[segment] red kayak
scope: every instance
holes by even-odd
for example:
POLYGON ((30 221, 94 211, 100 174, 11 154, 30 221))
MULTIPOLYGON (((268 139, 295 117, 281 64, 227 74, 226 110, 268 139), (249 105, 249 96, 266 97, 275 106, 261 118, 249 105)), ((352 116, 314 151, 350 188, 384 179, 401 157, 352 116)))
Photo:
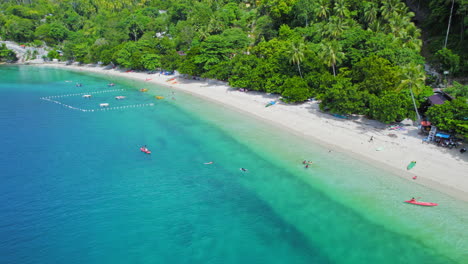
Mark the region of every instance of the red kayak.
POLYGON ((435 206, 439 205, 437 203, 425 202, 416 201, 408 200, 409 201, 405 201, 405 203, 416 204, 414 205, 429 206, 435 206))
POLYGON ((151 151, 148 149, 144 147, 141 147, 140 150, 145 153, 147 154, 151 154, 151 151))

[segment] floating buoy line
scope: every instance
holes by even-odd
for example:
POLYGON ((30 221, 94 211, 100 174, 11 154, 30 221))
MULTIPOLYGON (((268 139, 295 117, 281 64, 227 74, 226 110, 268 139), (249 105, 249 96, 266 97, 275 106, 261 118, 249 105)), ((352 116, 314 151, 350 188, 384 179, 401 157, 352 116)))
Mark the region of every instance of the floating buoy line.
POLYGON ((100 91, 90 92, 78 93, 70 94, 60 95, 52 96, 42 97, 39 99, 45 99, 56 98, 60 98, 74 96, 84 95, 91 94, 96 94, 112 92, 120 91, 124 91, 124 89, 115 89, 113 90, 108 90, 100 91))
POLYGON ((135 108, 141 107, 154 106, 154 103, 128 105, 124 106, 108 107, 108 103, 104 108, 101 103, 100 106, 102 107, 95 109, 85 109, 72 106, 61 102, 57 100, 53 100, 55 99, 74 96, 80 96, 94 94, 107 93, 109 92, 124 91, 124 89, 116 89, 112 90, 109 90, 92 92, 80 93, 69 94, 52 96, 42 97, 39 99, 46 101, 47 101, 58 104, 70 109, 79 111, 84 112, 91 112, 106 111, 122 109, 135 108))

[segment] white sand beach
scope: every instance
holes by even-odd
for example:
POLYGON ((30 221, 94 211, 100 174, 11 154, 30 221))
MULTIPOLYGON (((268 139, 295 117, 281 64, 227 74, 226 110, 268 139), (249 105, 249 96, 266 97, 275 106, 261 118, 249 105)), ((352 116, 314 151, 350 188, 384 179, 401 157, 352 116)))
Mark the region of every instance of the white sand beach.
POLYGON ((343 119, 321 112, 316 101, 311 101, 297 105, 288 105, 278 101, 274 106, 264 107, 269 101, 278 100, 278 96, 254 92, 241 92, 231 88, 226 83, 210 80, 191 80, 185 79, 181 76, 169 76, 139 72, 127 72, 116 69, 106 69, 102 67, 67 65, 55 63, 41 65, 80 71, 86 71, 106 75, 126 77, 148 83, 147 89, 151 90, 151 84, 163 85, 181 91, 215 102, 280 126, 297 135, 325 145, 334 151, 345 151, 354 156, 372 161, 406 179, 442 192, 461 200, 468 201, 468 153, 461 154, 458 149, 451 149, 439 147, 433 144, 422 143, 423 136, 418 135, 418 128, 408 120, 401 130, 391 130, 384 124, 361 117, 352 117, 348 119, 343 119), (410 171, 406 171, 406 167, 412 160, 417 161, 417 165, 410 171), (418 176, 416 180, 412 180, 414 176, 418 176))

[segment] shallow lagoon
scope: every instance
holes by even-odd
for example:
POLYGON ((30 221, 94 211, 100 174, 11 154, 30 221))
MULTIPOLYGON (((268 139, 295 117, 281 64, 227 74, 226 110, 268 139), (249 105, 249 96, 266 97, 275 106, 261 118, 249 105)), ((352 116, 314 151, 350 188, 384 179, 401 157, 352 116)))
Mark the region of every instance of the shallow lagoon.
POLYGON ((137 91, 147 84, 134 81, 53 69, 23 66, 0 68, 0 93, 5 100, 0 106, 1 135, 6 144, 0 149, 1 163, 0 211, 4 212, 0 221, 0 263, 49 263, 53 262, 118 263, 371 263, 463 263, 467 260, 468 236, 466 204, 408 181, 340 151, 305 140, 245 115, 179 92, 175 94, 176 100, 154 100, 153 95, 173 96, 171 89, 160 87, 153 92, 143 93, 137 91), (415 207, 401 202, 410 196, 419 196, 439 202, 441 206, 434 208, 415 207), (78 95, 55 98, 61 104, 39 99, 45 97, 96 92, 89 101, 78 95), (151 156, 141 153, 138 148, 145 144, 153 151, 151 156), (98 104, 104 102, 122 108, 102 110, 98 104), (314 164, 308 169, 303 169, 302 159, 314 160, 314 164), (64 107, 63 104, 95 112, 84 112, 64 107), (114 100, 117 95, 127 96, 125 100, 114 100), (249 168, 248 173, 241 173, 240 167, 249 168), (116 87, 107 87, 108 82, 116 82, 116 87), (75 87, 76 82, 84 83, 83 87, 75 87), (203 165, 208 161, 214 161, 213 165, 203 165))

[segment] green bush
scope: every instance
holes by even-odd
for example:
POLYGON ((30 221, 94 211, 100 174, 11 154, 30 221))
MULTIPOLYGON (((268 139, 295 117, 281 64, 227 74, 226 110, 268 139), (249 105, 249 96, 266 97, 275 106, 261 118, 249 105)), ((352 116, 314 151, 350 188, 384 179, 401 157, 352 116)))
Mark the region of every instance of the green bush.
POLYGON ((60 57, 59 53, 55 50, 52 50, 48 52, 47 58, 49 58, 51 60, 55 59, 59 59, 60 57))

